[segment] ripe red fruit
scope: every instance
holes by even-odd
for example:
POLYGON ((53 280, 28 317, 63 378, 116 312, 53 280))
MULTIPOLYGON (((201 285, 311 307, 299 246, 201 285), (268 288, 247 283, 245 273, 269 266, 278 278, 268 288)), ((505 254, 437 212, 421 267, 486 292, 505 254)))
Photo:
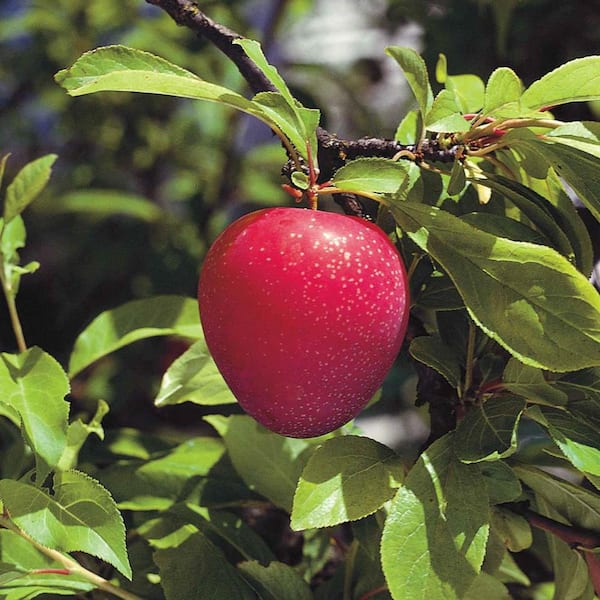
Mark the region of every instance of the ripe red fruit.
POLYGON ((292 437, 312 437, 332 431, 356 416, 377 390, 396 357, 405 334, 409 312, 408 289, 405 268, 396 249, 380 228, 359 218, 298 208, 276 208, 260 210, 242 217, 227 228, 209 249, 201 272, 198 295, 201 319, 208 347, 219 369, 242 407, 258 421, 271 430, 292 437))

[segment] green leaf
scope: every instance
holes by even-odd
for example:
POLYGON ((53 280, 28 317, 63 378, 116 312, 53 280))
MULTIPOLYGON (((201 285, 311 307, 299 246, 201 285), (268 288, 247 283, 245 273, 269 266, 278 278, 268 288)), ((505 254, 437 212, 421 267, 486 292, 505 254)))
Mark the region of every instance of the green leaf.
POLYGON ((408 176, 407 166, 403 163, 383 158, 359 158, 348 163, 342 167, 335 173, 332 182, 339 190, 350 192, 363 192, 396 193, 404 183, 408 176))
POLYGON ((52 211, 73 213, 96 217, 110 217, 116 215, 123 215, 151 224, 166 218, 165 212, 161 207, 142 196, 126 193, 120 190, 100 189, 75 190, 52 200, 52 211))
POLYGON ((67 444, 67 423, 69 412, 69 405, 64 399, 69 390, 69 383, 66 375, 56 360, 36 346, 18 355, 0 354, 0 388, 2 392, 1 402, 18 413, 25 439, 34 452, 36 459, 37 481, 41 484, 50 471, 57 466, 67 444))
POLYGON ((222 441, 216 438, 200 437, 190 439, 171 450, 153 456, 148 460, 129 460, 116 462, 98 472, 97 477, 112 493, 120 508, 134 510, 160 510, 168 508, 178 499, 192 478, 207 476, 223 455, 225 450, 222 441))
POLYGON ((412 110, 407 113, 399 124, 395 133, 394 139, 400 143, 407 144, 415 144, 421 137, 422 124, 423 122, 421 114, 418 110, 412 110))
POLYGON ((534 467, 523 465, 515 465, 513 469, 519 478, 541 498, 554 508, 561 517, 571 524, 592 531, 600 529, 600 495, 588 491, 581 486, 568 482, 534 467))
POLYGON ((188 401, 202 405, 217 405, 235 403, 236 400, 217 368, 207 348, 204 340, 200 340, 195 343, 173 362, 163 376, 158 394, 154 401, 156 406, 163 406, 177 404, 188 401))
POLYGON ((499 460, 492 462, 484 462, 480 464, 481 471, 486 483, 491 505, 507 503, 516 500, 522 494, 522 488, 519 480, 511 468, 503 461, 499 460))
POLYGON ((117 308, 103 312, 91 322, 77 338, 69 363, 69 376, 73 377, 100 358, 122 347, 142 339, 156 336, 175 335, 191 339, 203 339, 196 300, 179 296, 158 296, 146 299, 131 301, 117 308))
POLYGON ((177 547, 162 549, 155 552, 154 559, 160 571, 161 584, 167 600, 235 600, 256 600, 256 595, 236 570, 227 560, 221 550, 200 533, 195 533, 177 547))
POLYGON ((538 231, 535 230, 519 221, 505 216, 484 212, 471 212, 460 216, 461 219, 479 230, 486 232, 498 237, 502 237, 517 241, 523 241, 533 243, 540 245, 550 245, 548 238, 538 231))
POLYGON ((455 450, 458 458, 464 462, 493 461, 512 455, 517 450, 517 428, 525 406, 525 401, 519 398, 503 397, 493 397, 471 408, 466 415, 460 422, 456 430, 455 443, 455 450))
POLYGON ((319 111, 312 109, 300 109, 304 112, 299 115, 297 107, 291 106, 281 94, 273 92, 261 92, 253 97, 253 101, 272 122, 276 124, 286 137, 292 141, 301 155, 306 157, 306 142, 310 143, 314 157, 316 153, 315 149, 317 145, 315 133, 320 117, 319 111))
POLYGON ((270 500, 277 506, 291 512, 294 494, 299 479, 313 446, 305 440, 284 437, 269 431, 250 418, 244 415, 235 415, 229 418, 224 440, 231 460, 236 470, 250 489, 256 491, 270 500))
POLYGON ((381 548, 383 570, 393 598, 410 598, 416 600, 456 600, 462 598, 480 571, 484 558, 489 529, 489 510, 485 482, 477 465, 464 465, 454 456, 452 434, 439 439, 424 452, 410 472, 391 505, 384 529, 381 548))
POLYGON ((28 484, 6 479, 0 481, 0 496, 14 523, 39 543, 53 549, 65 552, 82 551, 97 557, 114 566, 122 574, 130 580, 132 575, 125 545, 125 530, 122 518, 111 496, 98 482, 83 473, 76 471, 68 471, 61 474, 58 484, 54 486, 54 494, 51 496, 40 489, 28 484))
MULTIPOLYGON (((575 550, 552 533, 544 532, 551 560, 551 565, 555 584, 553 598, 573 598, 579 600, 593 600, 596 596, 593 589, 585 559, 575 550)), ((545 516, 558 521, 562 521, 561 514, 544 498, 536 493, 535 498, 537 510, 545 516)))
POLYGON ((567 394, 569 398, 568 407, 569 411, 579 419, 588 422, 600 430, 600 369, 587 369, 580 371, 566 374, 561 379, 556 382, 557 387, 562 391, 567 394))
POLYGON ((7 188, 6 193, 3 215, 4 221, 7 224, 16 216, 20 214, 38 195, 44 189, 51 175, 51 168, 58 156, 54 154, 50 154, 30 162, 21 169, 7 188))
POLYGON ((530 179, 529 183, 530 187, 539 193, 553 205, 552 214, 553 218, 566 235, 575 253, 575 263, 580 271, 586 275, 591 274, 593 267, 593 250, 589 232, 573 202, 566 193, 562 183, 554 170, 550 170, 544 180, 538 180, 530 179))
POLYGON ((431 367, 441 374, 454 388, 459 387, 461 380, 461 366, 457 355, 454 349, 445 344, 443 340, 437 335, 420 336, 413 339, 410 345, 409 351, 411 356, 415 359, 431 367))
POLYGON ((253 561, 238 563, 238 568, 241 572, 243 577, 249 581, 254 589, 260 594, 260 598, 264 600, 312 600, 313 596, 309 586, 300 576, 294 568, 280 562, 274 561, 265 567, 253 561))
POLYGON ((569 239, 557 223, 556 212, 553 205, 535 191, 517 182, 499 175, 490 174, 484 179, 476 179, 477 184, 488 187, 502 195, 515 205, 541 232, 551 243, 554 248, 567 258, 574 257, 574 252, 569 239))
POLYGON ((573 189, 595 218, 600 221, 600 161, 595 157, 576 148, 559 143, 544 142, 536 139, 519 139, 514 142, 513 147, 518 151, 522 148, 535 152, 542 156, 573 189))
MULTIPOLYGON (((72 96, 76 96, 104 91, 116 91, 158 94, 217 102, 255 116, 271 127, 277 128, 277 124, 268 116, 260 105, 229 89, 207 82, 190 72, 150 53, 122 46, 113 45, 95 49, 82 55, 70 68, 59 71, 55 76, 56 81, 72 96)), ((304 155, 306 138, 302 135, 296 133, 290 140, 296 147, 299 153, 304 155)))
POLYGON ((531 84, 523 93, 521 100, 524 105, 533 109, 573 102, 580 102, 600 99, 600 56, 590 56, 579 58, 562 65, 531 84))
POLYGON ((549 408, 541 408, 547 424, 547 428, 553 440, 572 464, 581 471, 600 477, 600 431, 584 418, 579 418, 565 411, 549 408))
POLYGON ((567 395, 548 382, 540 369, 523 364, 515 359, 511 359, 507 364, 503 374, 503 383, 506 388, 513 393, 524 398, 530 403, 545 404, 552 406, 564 406, 567 402, 567 395))
POLYGON ((465 170, 460 160, 455 160, 452 169, 449 182, 448 183, 447 192, 450 196, 454 196, 460 194, 463 190, 466 184, 466 179, 465 170))
POLYGON ((350 435, 327 440, 312 454, 301 475, 294 498, 291 522, 291 527, 296 530, 327 527, 359 519, 373 513, 394 496, 403 478, 403 464, 394 452, 382 444, 368 438, 350 435))
POLYGON ((80 450, 85 442, 91 434, 97 435, 100 439, 104 439, 104 431, 101 425, 102 420, 109 411, 109 405, 104 401, 100 399, 95 413, 88 424, 79 418, 68 425, 67 434, 67 443, 58 465, 58 470, 65 471, 76 467, 80 450))
POLYGON ((166 548, 176 546, 199 530, 213 542, 229 554, 239 555, 245 560, 256 560, 265 565, 276 558, 266 543, 239 515, 223 510, 210 510, 193 503, 188 502, 175 504, 167 511, 161 513, 159 517, 146 523, 140 532, 154 548, 166 548))
POLYGON ((519 552, 531 547, 533 540, 531 527, 526 519, 522 516, 516 514, 509 510, 502 509, 501 507, 495 507, 492 512, 492 525, 494 532, 500 536, 505 546, 512 552, 519 552))
POLYGON ((484 598, 495 600, 512 600, 512 597, 507 587, 496 577, 482 571, 476 578, 464 597, 464 600, 480 600, 484 598))
POLYGON ((482 108, 484 101, 485 86, 482 80, 478 76, 470 74, 448 76, 445 82, 445 87, 452 92, 462 113, 473 113, 478 111, 482 108))
POLYGON ((485 115, 492 114, 496 117, 502 117, 519 116, 520 108, 520 99, 522 92, 522 83, 520 79, 512 69, 505 67, 501 67, 493 71, 488 80, 485 91, 485 97, 483 111, 485 115))
POLYGON ((414 94, 420 109, 421 114, 424 116, 429 112, 433 102, 433 95, 429 81, 426 64, 420 55, 413 48, 399 47, 388 47, 385 52, 394 59, 401 67, 407 79, 409 85, 414 94))
MULTIPOLYGON (((320 111, 303 107, 292 95, 287 85, 274 66, 270 65, 265 57, 260 44, 256 40, 244 39, 239 39, 234 42, 240 45, 248 56, 260 69, 274 86, 290 109, 294 116, 289 138, 292 142, 298 135, 310 143, 315 159, 317 147, 316 131, 320 118, 320 111)), ((304 145, 296 147, 306 159, 304 145)), ((258 101, 264 94, 258 94, 253 100, 258 101)), ((280 124, 279 120, 275 119, 276 123, 280 124)))
POLYGON ((587 279, 564 258, 550 248, 499 238, 475 229, 458 218, 437 208, 405 202, 397 202, 389 206, 397 222, 415 243, 441 265, 453 281, 462 297, 472 318, 490 336, 523 362, 532 366, 558 371, 575 370, 600 364, 600 297, 587 279))
POLYGON ((464 303, 454 285, 448 276, 437 271, 430 277, 422 291, 414 298, 419 306, 438 311, 445 311, 456 310, 464 308, 464 303))
POLYGON ((72 572, 68 577, 59 574, 55 575, 50 573, 38 574, 30 572, 42 569, 62 569, 64 565, 45 556, 27 540, 15 532, 8 530, 0 530, 0 595, 3 599, 32 598, 41 593, 68 595, 72 596, 79 592, 91 591, 96 586, 82 577, 72 572))
POLYGON ((470 130, 470 124, 462 115, 461 110, 454 93, 447 89, 443 89, 436 97, 429 111, 425 117, 425 128, 430 131, 437 132, 463 132, 470 130))

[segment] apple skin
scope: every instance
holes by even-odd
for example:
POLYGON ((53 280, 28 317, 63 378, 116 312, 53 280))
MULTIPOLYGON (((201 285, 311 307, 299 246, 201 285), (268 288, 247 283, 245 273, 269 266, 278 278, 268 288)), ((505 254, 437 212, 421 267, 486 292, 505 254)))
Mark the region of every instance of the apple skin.
POLYGON ((409 313, 408 283, 405 269, 397 250, 380 227, 356 217, 298 208, 272 208, 253 212, 232 223, 217 239, 208 252, 201 270, 198 293, 200 315, 207 345, 220 371, 243 409, 269 430, 291 437, 313 437, 327 433, 343 425, 359 413, 380 386, 397 355, 405 335, 409 313))

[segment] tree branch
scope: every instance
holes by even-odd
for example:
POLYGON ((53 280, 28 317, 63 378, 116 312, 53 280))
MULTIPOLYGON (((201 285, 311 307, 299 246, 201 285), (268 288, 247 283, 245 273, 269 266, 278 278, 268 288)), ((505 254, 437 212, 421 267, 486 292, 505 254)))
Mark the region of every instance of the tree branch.
MULTIPOLYGON (((403 145, 396 141, 369 137, 356 140, 344 140, 319 127, 317 131, 318 148, 318 158, 320 169, 320 181, 325 181, 331 178, 334 172, 348 161, 360 157, 380 157, 391 158, 403 151, 418 162, 425 159, 434 161, 447 162, 454 161, 458 146, 441 149, 435 140, 425 140, 418 148, 414 145, 403 145)), ((194 0, 146 0, 147 3, 160 7, 171 16, 176 23, 194 31, 211 42, 235 64, 254 94, 266 91, 275 91, 274 87, 259 68, 247 56, 240 45, 234 43, 241 35, 214 21, 204 14, 194 0)))
POLYGON ((234 43, 237 39, 242 39, 241 35, 214 21, 204 14, 193 0, 146 0, 147 4, 155 5, 167 12, 178 25, 186 27, 208 40, 229 58, 236 66, 254 93, 265 91, 277 91, 261 71, 247 56, 240 45, 234 43))

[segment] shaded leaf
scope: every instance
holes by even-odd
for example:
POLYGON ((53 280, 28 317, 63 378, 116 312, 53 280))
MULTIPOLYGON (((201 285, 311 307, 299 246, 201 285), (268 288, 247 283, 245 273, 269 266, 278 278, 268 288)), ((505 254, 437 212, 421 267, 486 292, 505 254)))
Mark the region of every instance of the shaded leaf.
POLYGON ((131 568, 128 561, 125 543, 125 530, 122 518, 110 494, 96 481, 83 473, 76 471, 68 471, 61 474, 59 482, 54 488, 54 495, 51 496, 40 489, 28 484, 6 479, 0 481, 0 496, 14 523, 39 543, 51 548, 65 552, 82 551, 102 559, 112 565, 127 578, 131 578, 131 568))
POLYGON ((522 516, 516 514, 509 510, 502 509, 501 507, 495 507, 492 512, 492 527, 496 534, 500 536, 505 546, 512 552, 519 552, 532 546, 533 539, 531 527, 527 520, 522 516))
POLYGON ((542 141, 535 139, 518 140, 512 145, 518 150, 524 148, 539 154, 554 168, 558 175, 565 179, 596 219, 600 221, 600 163, 599 159, 574 147, 558 143, 550 143, 542 141))
POLYGON ((160 571, 161 583, 167 600, 233 600, 256 600, 256 595, 234 567, 229 563, 221 550, 200 533, 195 533, 178 546, 155 551, 154 559, 160 571))
POLYGON ((482 462, 480 466, 482 474, 485 480, 490 500, 490 504, 502 504, 516 500, 522 494, 522 488, 519 480, 511 468, 503 461, 500 460, 491 462, 482 462))
POLYGON ((478 230, 450 214, 437 208, 405 202, 396 202, 389 207, 399 225, 419 247, 429 253, 446 271, 459 291, 472 318, 490 336, 523 362, 537 367, 560 371, 574 370, 600 364, 600 297, 586 278, 566 259, 550 248, 499 238, 478 230))
POLYGON ((383 570, 393 598, 408 598, 434 600, 449 600, 462 598, 480 571, 485 553, 488 534, 489 510, 485 482, 477 465, 466 465, 457 460, 453 453, 452 435, 447 435, 433 443, 416 463, 392 502, 384 529, 381 548, 383 570))
POLYGON ((203 339, 196 300, 179 296, 158 296, 151 298, 132 301, 114 309, 103 312, 91 322, 77 338, 69 363, 69 373, 71 378, 100 358, 122 347, 142 339, 156 336, 175 335, 192 339, 203 339))
MULTIPOLYGON (((596 597, 592 587, 586 563, 583 557, 566 543, 551 533, 545 531, 545 536, 548 546, 555 583, 554 598, 573 598, 579 600, 592 600, 596 597)), ((537 510, 546 516, 555 520, 561 521, 561 516, 547 500, 536 493, 535 498, 537 510)))
POLYGON ((430 336, 420 336, 413 339, 410 345, 409 351, 412 357, 421 362, 431 367, 441 374, 454 388, 458 387, 461 381, 461 366, 458 357, 453 348, 445 344, 439 336, 432 335, 430 336))
POLYGON ((251 585, 260 595, 261 599, 268 600, 312 600, 313 596, 308 585, 293 568, 280 562, 274 561, 265 567, 256 562, 243 562, 237 565, 243 577, 250 581, 251 585))
POLYGON ((578 418, 568 412, 550 408, 541 408, 547 424, 547 428, 553 440, 572 464, 581 471, 600 477, 600 432, 598 428, 593 426, 584 416, 578 418))
POLYGON ((193 478, 199 478, 207 475, 223 455, 225 450, 221 440, 208 437, 199 437, 190 439, 171 450, 148 459, 116 462, 98 472, 97 476, 106 487, 111 490, 120 508, 135 510, 159 510, 167 508, 173 504, 193 478))
POLYGON ((202 405, 215 405, 235 403, 236 400, 217 368, 207 348, 204 340, 200 340, 195 343, 173 362, 163 376, 158 394, 154 401, 156 406, 161 406, 177 404, 188 401, 202 405))
POLYGON ((21 213, 38 195, 45 187, 51 175, 51 168, 57 158, 56 154, 50 154, 30 162, 21 169, 7 188, 3 214, 4 221, 7 225, 13 218, 21 213))
POLYGON ((236 470, 250 489, 256 491, 270 500, 276 505, 290 512, 292 508, 293 499, 297 484, 312 448, 310 443, 302 439, 288 438, 274 433, 261 426, 251 418, 244 415, 235 415, 229 418, 226 432, 223 437, 231 460, 236 470))
POLYGON ((460 422, 456 430, 455 441, 455 450, 458 458, 465 462, 476 462, 484 460, 493 461, 509 456, 517 450, 517 428, 525 406, 525 401, 519 398, 511 397, 493 397, 471 408, 460 422))
POLYGON ((543 499, 556 510, 558 514, 569 523, 591 531, 600 530, 600 495, 591 492, 578 485, 568 482, 534 467, 523 465, 515 465, 513 469, 520 479, 536 493, 539 497, 543 499))
POLYGON ((566 257, 572 257, 574 253, 569 239, 558 225, 556 217, 553 213, 553 207, 548 201, 533 190, 517 182, 499 175, 487 174, 485 179, 477 179, 477 183, 490 188, 507 198, 534 224, 551 243, 553 247, 566 257))
POLYGON ((67 423, 69 412, 69 405, 65 400, 65 396, 70 390, 69 383, 66 375, 57 361, 39 348, 34 347, 18 355, 0 354, 0 388, 2 392, 1 402, 18 414, 24 437, 35 454, 36 460, 36 476, 40 485, 50 471, 57 466, 67 444, 67 423))
POLYGON ((84 189, 70 192, 52 200, 52 212, 65 212, 81 214, 96 217, 109 217, 118 214, 137 219, 151 224, 165 218, 165 213, 160 206, 144 197, 125 193, 121 190, 99 189, 84 189))
POLYGON ((545 75, 540 79, 532 83, 523 93, 521 100, 524 105, 533 109, 537 109, 549 106, 554 106, 570 102, 579 102, 600 99, 600 56, 589 56, 582 58, 577 58, 562 65, 545 75))
POLYGON ((393 497, 403 478, 403 465, 394 452, 382 444, 368 438, 349 435, 327 440, 313 453, 303 470, 294 497, 291 524, 292 528, 298 530, 333 526, 344 522, 357 520, 373 513, 393 497))
POLYGON ((529 403, 547 404, 553 406, 561 406, 566 404, 568 396, 549 383, 540 369, 523 364, 515 359, 511 359, 507 364, 503 374, 503 383, 506 388, 513 393, 525 398, 529 403))

